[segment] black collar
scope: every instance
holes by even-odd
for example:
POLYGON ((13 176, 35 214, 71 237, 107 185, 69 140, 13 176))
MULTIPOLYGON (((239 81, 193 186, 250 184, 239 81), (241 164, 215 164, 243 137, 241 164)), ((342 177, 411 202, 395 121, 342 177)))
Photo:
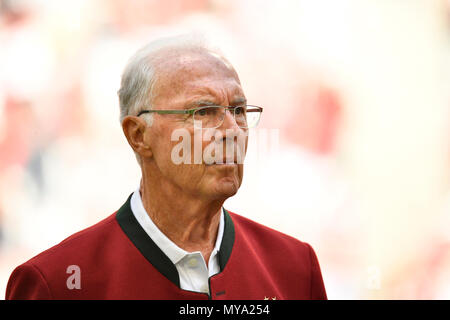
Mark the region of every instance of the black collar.
MULTIPOLYGON (((148 261, 162 274, 180 288, 180 282, 178 272, 175 266, 170 260, 148 235, 138 222, 132 212, 130 203, 132 194, 130 195, 127 200, 118 211, 116 215, 116 219, 123 231, 148 261)), ((224 270, 226 264, 231 254, 234 242, 235 236, 234 224, 228 212, 224 208, 224 232, 222 241, 218 255, 220 270, 224 270)))

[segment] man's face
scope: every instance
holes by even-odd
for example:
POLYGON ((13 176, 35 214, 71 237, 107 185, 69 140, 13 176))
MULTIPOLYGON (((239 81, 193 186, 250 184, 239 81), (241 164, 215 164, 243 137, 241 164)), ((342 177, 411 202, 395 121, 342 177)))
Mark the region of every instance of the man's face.
MULTIPOLYGON (((236 158, 236 143, 234 143, 234 160, 240 163, 224 164, 206 164, 201 156, 201 163, 194 161, 195 142, 201 145, 201 154, 212 141, 194 140, 200 136, 198 129, 194 128, 192 120, 189 115, 179 114, 159 114, 153 113, 153 125, 147 128, 146 133, 152 151, 154 164, 153 169, 159 171, 161 176, 182 191, 196 197, 207 199, 225 199, 235 194, 241 185, 243 176, 243 163, 236 158), (172 141, 173 131, 182 129, 190 134, 191 159, 190 163, 174 164, 172 151, 179 141, 172 141)), ((225 106, 237 106, 245 104, 246 100, 237 75, 233 68, 220 59, 208 53, 193 53, 186 55, 167 55, 157 71, 157 81, 154 88, 155 97, 152 102, 153 109, 182 110, 203 106, 208 103, 225 106)), ((237 142, 236 135, 245 135, 244 142, 244 155, 247 147, 247 129, 239 128, 232 114, 227 111, 222 124, 214 130, 224 137, 228 134, 232 141, 237 142)), ((225 137, 222 141, 224 159, 228 146, 225 137)))

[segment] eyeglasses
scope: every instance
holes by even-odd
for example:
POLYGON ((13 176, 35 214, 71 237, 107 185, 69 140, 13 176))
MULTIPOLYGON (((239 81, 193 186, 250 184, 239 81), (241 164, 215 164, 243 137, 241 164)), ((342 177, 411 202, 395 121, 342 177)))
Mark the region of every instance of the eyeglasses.
POLYGON ((252 128, 258 125, 263 108, 261 107, 250 105, 245 105, 243 106, 207 106, 184 110, 143 110, 139 112, 137 116, 139 116, 145 113, 172 114, 187 114, 191 116, 187 120, 192 120, 195 128, 217 128, 222 124, 225 117, 226 110, 228 110, 234 118, 237 124, 241 128, 252 128))

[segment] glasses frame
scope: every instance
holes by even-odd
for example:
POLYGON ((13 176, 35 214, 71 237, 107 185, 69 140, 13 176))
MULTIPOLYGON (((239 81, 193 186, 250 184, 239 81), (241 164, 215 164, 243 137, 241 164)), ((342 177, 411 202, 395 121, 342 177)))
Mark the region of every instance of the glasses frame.
MULTIPOLYGON (((169 114, 187 114, 193 116, 195 112, 204 109, 213 107, 218 108, 222 108, 227 110, 231 112, 231 111, 240 106, 225 106, 211 105, 209 106, 204 106, 191 109, 183 110, 148 110, 149 109, 141 110, 137 115, 138 117, 146 113, 169 114)), ((263 108, 258 106, 252 105, 245 105, 245 107, 249 107, 256 108, 256 110, 251 110, 250 112, 260 112, 260 116, 263 111, 263 108)), ((238 125, 241 128, 251 128, 255 127, 259 124, 260 118, 259 116, 258 122, 252 127, 242 127, 238 125)), ((224 118, 223 116, 221 123, 215 127, 211 128, 215 128, 219 127, 223 122, 224 118)), ((195 126, 195 121, 194 124, 195 126)))

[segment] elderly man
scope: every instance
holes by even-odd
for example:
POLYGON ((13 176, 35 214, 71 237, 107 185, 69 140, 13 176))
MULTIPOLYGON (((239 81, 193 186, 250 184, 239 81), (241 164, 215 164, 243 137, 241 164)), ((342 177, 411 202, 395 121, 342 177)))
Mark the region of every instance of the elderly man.
POLYGON ((95 225, 75 234, 16 268, 10 278, 6 293, 6 299, 327 299, 317 258, 310 245, 256 223, 223 208, 224 201, 238 192, 243 176, 243 156, 246 150, 249 128, 256 126, 262 111, 260 107, 248 105, 236 71, 225 58, 200 43, 185 41, 181 38, 170 38, 153 42, 136 53, 125 68, 119 93, 122 128, 129 144, 136 154, 142 173, 140 185, 118 211, 95 225))

